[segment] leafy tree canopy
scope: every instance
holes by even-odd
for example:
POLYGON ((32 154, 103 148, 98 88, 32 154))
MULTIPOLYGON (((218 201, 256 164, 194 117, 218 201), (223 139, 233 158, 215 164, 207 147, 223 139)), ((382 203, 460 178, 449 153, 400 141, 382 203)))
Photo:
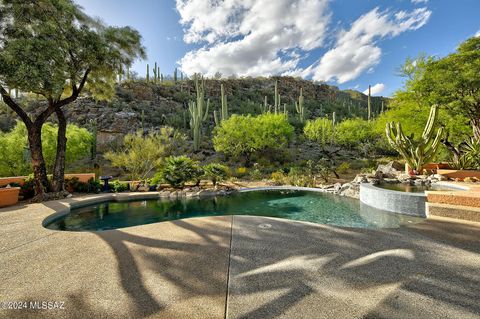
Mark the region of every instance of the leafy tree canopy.
POLYGON ((62 95, 69 95, 81 90, 80 86, 88 75, 91 90, 102 98, 112 94, 115 76, 115 72, 132 63, 135 58, 144 56, 144 48, 140 45, 141 37, 137 31, 129 27, 108 27, 84 14, 81 9, 72 0, 3 0, 0 5, 0 42, 2 49, 0 53, 0 82, 10 88, 15 88, 25 92, 37 93, 50 100, 59 101, 62 95))

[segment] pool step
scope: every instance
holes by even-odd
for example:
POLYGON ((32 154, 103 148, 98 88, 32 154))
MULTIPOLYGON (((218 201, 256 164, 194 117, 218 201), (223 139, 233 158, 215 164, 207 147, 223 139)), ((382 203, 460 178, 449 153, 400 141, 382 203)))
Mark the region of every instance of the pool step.
POLYGON ((426 210, 427 216, 431 215, 445 217, 460 219, 469 221, 480 222, 480 207, 474 207, 468 206, 447 204, 441 203, 437 203, 428 202, 426 205, 426 210))
POLYGON ((430 192, 426 192, 428 202, 431 203, 447 204, 451 205, 472 207, 476 208, 480 207, 480 192, 459 191, 457 192, 437 191, 433 192, 429 191, 430 192))

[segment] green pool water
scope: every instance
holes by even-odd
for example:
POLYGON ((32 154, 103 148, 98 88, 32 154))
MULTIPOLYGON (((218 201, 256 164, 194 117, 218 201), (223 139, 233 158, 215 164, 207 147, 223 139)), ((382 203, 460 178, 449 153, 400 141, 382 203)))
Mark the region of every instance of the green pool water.
POLYGON ((423 219, 383 211, 361 204, 358 200, 332 195, 306 191, 271 190, 239 193, 226 196, 221 196, 198 199, 180 199, 172 200, 162 199, 122 202, 106 202, 94 205, 74 209, 68 214, 45 226, 50 229, 73 231, 99 231, 194 217, 229 215, 249 215, 275 217, 303 221, 349 227, 374 228, 391 228, 398 227, 403 224, 419 222, 423 219))

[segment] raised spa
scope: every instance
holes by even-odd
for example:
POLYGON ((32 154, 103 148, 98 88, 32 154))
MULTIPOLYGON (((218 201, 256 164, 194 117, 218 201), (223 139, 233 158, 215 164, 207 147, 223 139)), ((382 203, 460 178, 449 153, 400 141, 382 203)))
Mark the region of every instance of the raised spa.
POLYGON ((235 193, 231 195, 191 199, 184 198, 175 200, 159 199, 124 202, 105 202, 93 205, 73 209, 67 214, 47 223, 46 228, 57 230, 80 231, 98 231, 194 217, 229 215, 251 215, 283 218, 295 220, 349 227, 374 228, 395 228, 403 224, 418 222, 423 219, 390 213, 361 204, 358 200, 327 194, 309 191, 287 190, 270 190, 235 193))

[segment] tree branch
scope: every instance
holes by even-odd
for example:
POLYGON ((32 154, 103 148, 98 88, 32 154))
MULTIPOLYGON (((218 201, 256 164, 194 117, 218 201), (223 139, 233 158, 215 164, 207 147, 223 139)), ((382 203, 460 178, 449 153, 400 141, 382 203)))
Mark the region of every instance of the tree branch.
POLYGON ((26 112, 12 99, 10 95, 3 86, 0 85, 0 92, 4 102, 21 118, 24 123, 28 126, 32 124, 32 122, 30 118, 26 112))
POLYGON ((64 99, 59 101, 56 103, 56 107, 60 107, 60 108, 67 104, 71 103, 77 99, 85 84, 87 80, 89 74, 91 70, 89 67, 85 72, 85 73, 78 87, 76 85, 72 84, 72 91, 73 89, 72 95, 64 99))

